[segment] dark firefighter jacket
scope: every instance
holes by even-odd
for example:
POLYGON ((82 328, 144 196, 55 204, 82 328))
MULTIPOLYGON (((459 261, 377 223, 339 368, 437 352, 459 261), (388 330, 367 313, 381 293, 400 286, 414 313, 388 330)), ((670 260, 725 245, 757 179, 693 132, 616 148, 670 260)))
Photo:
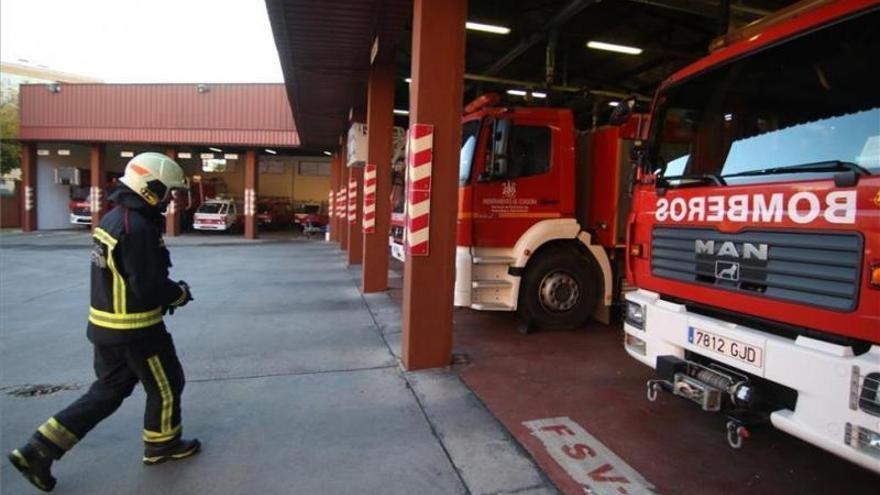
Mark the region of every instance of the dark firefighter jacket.
POLYGON ((87 332, 89 340, 98 345, 110 345, 128 343, 140 338, 165 331, 162 314, 164 307, 182 303, 187 293, 176 283, 169 279, 170 257, 161 236, 162 217, 158 209, 150 206, 131 190, 121 185, 109 198, 117 205, 102 218, 93 235, 94 245, 91 257, 91 299, 87 332))

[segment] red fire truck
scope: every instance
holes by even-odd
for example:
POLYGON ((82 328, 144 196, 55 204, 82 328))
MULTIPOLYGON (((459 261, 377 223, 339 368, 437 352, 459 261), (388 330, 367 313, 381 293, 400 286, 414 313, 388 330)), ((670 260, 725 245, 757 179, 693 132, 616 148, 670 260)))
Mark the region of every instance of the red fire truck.
MULTIPOLYGON (((91 225, 92 219, 92 211, 93 203, 91 195, 92 191, 90 180, 90 172, 86 169, 79 169, 79 176, 82 182, 81 184, 69 186, 69 195, 70 199, 68 205, 70 223, 74 225, 91 225)), ((113 205, 107 198, 116 186, 118 180, 123 174, 116 172, 107 172, 105 175, 106 180, 101 195, 101 207, 103 211, 108 211, 113 205)))
MULTIPOLYGON (((629 150, 645 118, 636 114, 621 126, 605 126, 586 132, 577 132, 571 109, 498 106, 498 95, 484 95, 466 107, 463 119, 457 233, 455 306, 490 311, 518 311, 525 323, 522 329, 576 327, 592 316, 607 322, 623 276, 624 221, 630 204, 625 188, 630 171, 629 150)), ((402 254, 399 220, 392 226, 392 252, 397 258, 402 254)))
POLYGON ((880 86, 864 65, 880 53, 880 1, 857 0, 803 2, 715 42, 711 54, 667 79, 656 93, 647 141, 634 152, 638 168, 632 212, 628 220, 627 276, 638 289, 626 295, 625 348, 632 357, 656 369, 657 378, 648 382, 648 398, 654 400, 663 389, 726 415, 728 442, 738 448, 751 425, 766 423, 869 469, 880 472, 880 212, 880 86))

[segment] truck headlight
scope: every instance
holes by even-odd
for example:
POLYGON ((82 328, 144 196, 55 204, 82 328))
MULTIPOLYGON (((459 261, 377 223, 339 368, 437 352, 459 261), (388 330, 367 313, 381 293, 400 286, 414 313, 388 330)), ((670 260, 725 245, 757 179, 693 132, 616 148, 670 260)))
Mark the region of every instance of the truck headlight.
POLYGON ((644 328, 645 318, 646 314, 644 305, 639 304, 631 301, 627 301, 626 306, 626 314, 625 319, 627 323, 637 328, 642 329, 644 328))

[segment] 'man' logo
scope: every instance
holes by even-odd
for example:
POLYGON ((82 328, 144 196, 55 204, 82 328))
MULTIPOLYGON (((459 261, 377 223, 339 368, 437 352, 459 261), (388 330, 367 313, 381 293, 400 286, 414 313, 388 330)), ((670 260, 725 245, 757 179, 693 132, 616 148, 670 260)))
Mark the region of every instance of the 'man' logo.
POLYGON ((753 259, 767 262, 769 249, 767 244, 742 243, 742 247, 738 248, 734 242, 726 241, 718 243, 714 240, 698 240, 695 240, 695 254, 700 255, 722 256, 735 258, 748 259, 753 259))

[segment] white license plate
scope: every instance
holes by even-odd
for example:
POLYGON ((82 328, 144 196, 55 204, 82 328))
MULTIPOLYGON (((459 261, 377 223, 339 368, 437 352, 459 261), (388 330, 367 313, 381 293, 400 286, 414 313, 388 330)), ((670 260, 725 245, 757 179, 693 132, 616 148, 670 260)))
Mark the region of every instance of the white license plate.
POLYGON ((697 328, 693 327, 689 327, 688 334, 688 342, 705 350, 731 358, 735 359, 759 368, 763 368, 763 354, 764 350, 761 347, 749 344, 697 328))

